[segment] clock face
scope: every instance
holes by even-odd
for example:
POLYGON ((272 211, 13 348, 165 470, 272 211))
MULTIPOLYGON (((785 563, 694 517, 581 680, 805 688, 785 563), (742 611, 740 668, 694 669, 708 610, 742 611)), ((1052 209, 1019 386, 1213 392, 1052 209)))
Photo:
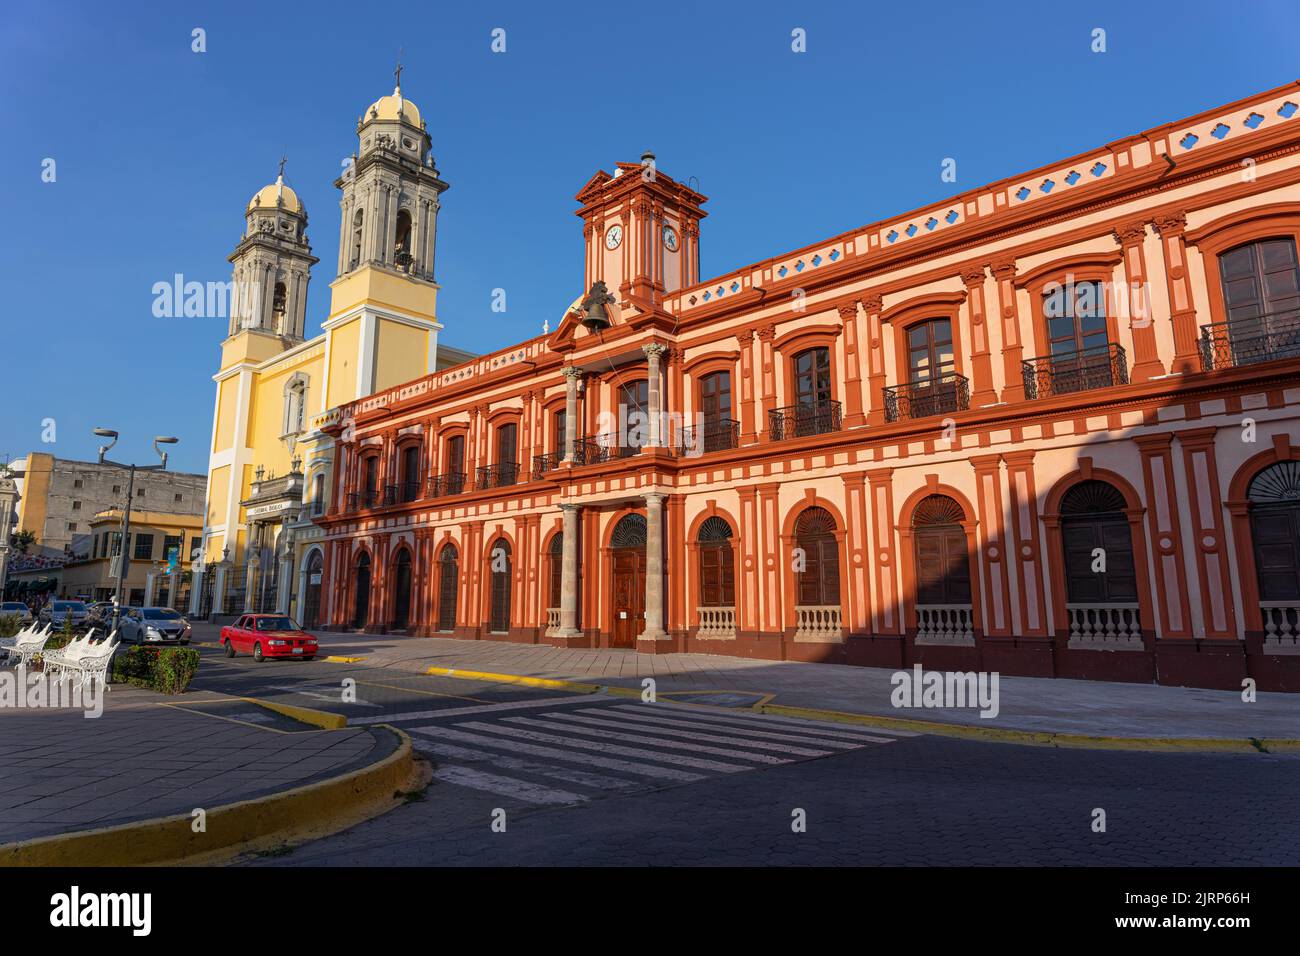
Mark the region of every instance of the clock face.
POLYGON ((607 231, 605 237, 605 244, 608 250, 614 250, 620 245, 622 237, 622 227, 618 225, 613 225, 607 231))
POLYGON ((670 226, 665 226, 663 230, 663 242, 665 247, 670 251, 676 251, 678 247, 678 238, 674 229, 670 226))

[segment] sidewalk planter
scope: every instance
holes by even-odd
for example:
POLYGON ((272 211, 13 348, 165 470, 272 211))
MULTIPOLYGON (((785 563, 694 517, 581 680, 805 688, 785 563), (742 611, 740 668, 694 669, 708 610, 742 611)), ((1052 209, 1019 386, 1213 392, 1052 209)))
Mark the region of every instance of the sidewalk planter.
POLYGON ((125 651, 121 651, 113 658, 111 674, 114 682, 120 681, 168 694, 179 694, 184 692, 198 669, 200 658, 198 650, 193 648, 165 648, 135 647, 125 651))

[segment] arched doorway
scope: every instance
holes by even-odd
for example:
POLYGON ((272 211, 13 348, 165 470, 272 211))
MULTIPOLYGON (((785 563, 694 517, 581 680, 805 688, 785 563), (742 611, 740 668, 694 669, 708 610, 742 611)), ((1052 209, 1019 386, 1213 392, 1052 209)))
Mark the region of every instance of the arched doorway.
POLYGON ((736 626, 736 605, 734 581, 734 554, 731 543, 733 533, 731 525, 724 519, 715 515, 704 520, 697 534, 697 555, 699 591, 697 612, 699 616, 699 637, 734 638, 736 626))
POLYGON ((509 633, 511 614, 512 567, 510 544, 503 538, 499 538, 492 546, 489 552, 490 592, 489 628, 492 633, 509 633))
POLYGON ((355 590, 354 607, 352 626, 356 629, 364 628, 368 618, 370 598, 371 568, 370 556, 363 551, 356 560, 353 577, 355 590))
POLYGON ((612 557, 613 589, 612 611, 613 617, 610 646, 628 648, 635 646, 636 639, 645 629, 645 602, 647 522, 645 515, 633 513, 622 517, 613 530, 610 543, 612 557))
POLYGON ((409 624, 411 601, 411 553, 407 548, 401 548, 398 552, 394 564, 393 611, 392 630, 405 630, 409 624))
POLYGON ((455 627, 457 607, 459 572, 458 567, 458 552, 455 545, 448 543, 443 548, 439 556, 438 567, 438 631, 443 632, 452 632, 455 627))
POLYGON ((323 559, 321 551, 314 549, 309 555, 306 563, 303 612, 302 626, 309 631, 319 626, 322 581, 323 559))
POLYGON ((946 495, 934 494, 926 497, 915 508, 912 520, 916 599, 916 643, 973 643, 974 633, 970 564, 966 533, 962 523, 967 517, 958 501, 946 495))
POLYGON ((1287 637, 1293 640, 1300 634, 1300 461, 1289 460, 1275 463, 1260 471, 1251 481, 1247 489, 1252 547, 1265 639, 1287 637))
POLYGON ((549 572, 547 610, 549 627, 559 627, 558 617, 562 602, 563 580, 563 533, 556 533, 551 540, 548 555, 548 574, 549 572))
POLYGON ((1090 479, 1073 486, 1065 493, 1060 506, 1060 523, 1066 590, 1066 604, 1070 640, 1107 641, 1137 641, 1141 635, 1140 606, 1131 527, 1126 510, 1126 500, 1118 489, 1105 481, 1090 479))
POLYGON ((839 549, 834 518, 826 509, 815 506, 804 509, 795 524, 795 545, 798 550, 795 563, 796 593, 796 639, 838 639, 842 634, 839 549))

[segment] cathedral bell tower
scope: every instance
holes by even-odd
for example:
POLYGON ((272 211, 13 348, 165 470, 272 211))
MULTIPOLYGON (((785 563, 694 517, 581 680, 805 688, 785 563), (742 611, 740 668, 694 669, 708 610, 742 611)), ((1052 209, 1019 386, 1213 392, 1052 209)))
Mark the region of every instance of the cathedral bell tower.
POLYGON ((437 334, 441 327, 436 318, 435 246, 439 196, 450 186, 439 177, 431 151, 431 139, 418 106, 402 95, 399 66, 395 90, 367 107, 357 122, 358 149, 334 184, 341 191, 338 276, 332 284, 330 316, 322 326, 336 342, 357 342, 356 348, 332 354, 328 373, 331 405, 417 378, 437 368, 437 334))
POLYGON ((305 309, 311 267, 319 260, 313 257, 306 233, 307 214, 295 191, 284 183, 284 159, 276 181, 258 191, 246 206, 244 235, 228 259, 233 265, 233 290, 231 296, 228 336, 233 338, 247 331, 267 340, 255 352, 269 354, 297 345, 304 340, 305 309))

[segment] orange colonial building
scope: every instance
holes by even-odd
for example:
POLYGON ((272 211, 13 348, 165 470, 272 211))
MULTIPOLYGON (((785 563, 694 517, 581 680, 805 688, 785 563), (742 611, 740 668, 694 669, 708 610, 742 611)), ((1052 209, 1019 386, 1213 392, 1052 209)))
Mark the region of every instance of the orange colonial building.
POLYGON ((339 446, 318 524, 325 530, 318 626, 656 652, 676 650, 850 664, 999 670, 1008 673, 1239 688, 1248 675, 1263 689, 1300 689, 1300 101, 1300 85, 1290 84, 704 281, 698 269, 704 197, 655 168, 653 156, 594 175, 576 196, 587 247, 580 294, 551 333, 332 410, 325 424, 339 446))

